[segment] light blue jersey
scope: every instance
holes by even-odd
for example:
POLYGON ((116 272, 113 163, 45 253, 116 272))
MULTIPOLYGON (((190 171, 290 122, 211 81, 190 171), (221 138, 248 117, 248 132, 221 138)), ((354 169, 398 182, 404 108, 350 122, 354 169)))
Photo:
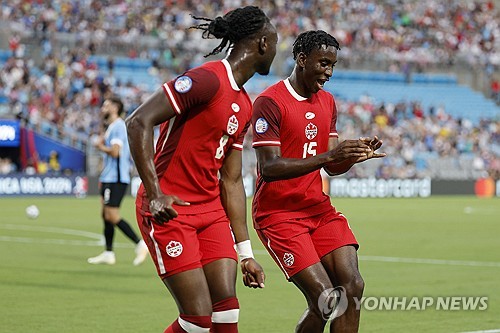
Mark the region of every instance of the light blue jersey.
POLYGON ((122 118, 118 118, 111 124, 109 126, 105 134, 105 145, 109 147, 117 143, 121 147, 118 158, 114 158, 107 154, 104 157, 104 167, 99 179, 103 183, 130 183, 130 176, 131 162, 130 153, 127 136, 126 126, 124 121, 122 118))

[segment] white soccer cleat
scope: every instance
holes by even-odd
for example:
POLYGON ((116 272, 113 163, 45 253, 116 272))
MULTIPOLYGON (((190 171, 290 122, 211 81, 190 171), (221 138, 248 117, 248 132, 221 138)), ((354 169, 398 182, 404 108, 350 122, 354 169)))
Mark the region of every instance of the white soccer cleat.
POLYGON ((144 262, 149 253, 148 248, 144 241, 145 240, 141 240, 136 246, 135 250, 136 256, 133 262, 133 266, 137 266, 144 262))
POLYGON ((89 264, 104 264, 113 265, 117 262, 116 261, 115 255, 113 251, 106 251, 95 257, 88 258, 88 260, 87 260, 89 264))

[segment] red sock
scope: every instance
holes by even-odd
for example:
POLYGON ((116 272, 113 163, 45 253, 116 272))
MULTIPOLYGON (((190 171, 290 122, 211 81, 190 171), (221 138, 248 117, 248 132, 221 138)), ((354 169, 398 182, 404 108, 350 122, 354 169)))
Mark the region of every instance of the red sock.
POLYGON ((237 327, 239 315, 239 303, 237 297, 231 297, 218 302, 214 303, 212 307, 213 308, 212 321, 212 328, 211 333, 237 333, 238 329, 237 327))
POLYGON ((176 320, 163 332, 166 333, 184 333, 187 331, 184 331, 181 327, 178 322, 178 320, 176 320))
POLYGON ((187 315, 181 314, 179 318, 172 323, 163 333, 209 333, 211 326, 211 316, 201 316, 187 315))

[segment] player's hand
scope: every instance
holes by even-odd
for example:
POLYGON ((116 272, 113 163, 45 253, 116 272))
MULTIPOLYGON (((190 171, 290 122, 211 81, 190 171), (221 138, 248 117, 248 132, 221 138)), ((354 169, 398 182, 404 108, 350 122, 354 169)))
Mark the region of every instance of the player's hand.
POLYGON ((359 161, 357 161, 357 163, 373 158, 381 158, 386 156, 386 154, 384 153, 377 153, 376 150, 377 150, 382 146, 383 142, 384 141, 380 140, 377 136, 372 137, 374 138, 364 137, 363 137, 359 139, 370 147, 370 151, 366 154, 366 158, 359 161))
POLYGON ((348 160, 355 164, 358 159, 364 158, 366 161, 366 157, 372 150, 369 144, 366 140, 359 139, 357 140, 345 140, 340 143, 333 149, 329 152, 330 154, 331 164, 336 164, 341 163, 348 160))
POLYGON ((94 137, 92 144, 93 142, 93 146, 101 150, 101 147, 104 146, 104 137, 101 135, 94 137))
POLYGON ((186 202, 174 195, 163 195, 154 199, 150 200, 149 207, 149 211, 154 222, 162 224, 178 216, 177 211, 171 206, 176 205, 188 206, 191 203, 186 202))
POLYGON ((250 288, 263 288, 266 286, 264 285, 265 279, 265 274, 262 267, 253 258, 244 259, 241 263, 241 267, 243 276, 243 281, 244 285, 250 288))

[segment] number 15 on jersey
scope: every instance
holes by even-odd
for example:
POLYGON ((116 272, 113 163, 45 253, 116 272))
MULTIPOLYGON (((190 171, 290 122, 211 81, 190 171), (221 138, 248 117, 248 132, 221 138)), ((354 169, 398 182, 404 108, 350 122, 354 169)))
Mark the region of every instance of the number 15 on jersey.
POLYGON ((304 159, 308 157, 309 156, 315 156, 317 152, 316 153, 317 142, 305 142, 303 148, 303 157, 304 159))

